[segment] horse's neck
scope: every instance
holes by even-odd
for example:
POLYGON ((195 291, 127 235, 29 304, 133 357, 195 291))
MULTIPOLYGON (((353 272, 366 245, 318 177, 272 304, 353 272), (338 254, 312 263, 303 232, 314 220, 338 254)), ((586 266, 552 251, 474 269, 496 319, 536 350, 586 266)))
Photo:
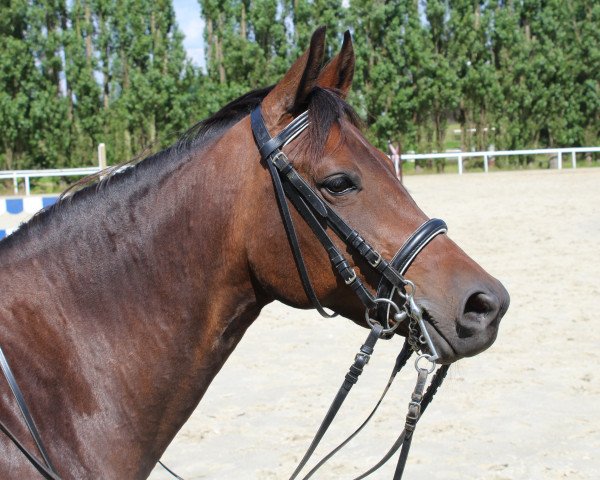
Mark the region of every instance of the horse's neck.
MULTIPOLYGON (((240 236, 228 219, 234 218, 231 184, 216 177, 215 159, 205 158, 187 163, 159 182, 160 189, 146 191, 142 198, 100 205, 92 214, 67 217, 59 242, 45 247, 31 245, 4 266, 2 283, 10 285, 0 300, 0 343, 7 353, 50 450, 60 463, 68 464, 82 477, 101 470, 103 478, 111 478, 110 467, 115 466, 114 477, 131 478, 146 474, 195 407, 211 381, 262 307, 253 289, 242 248, 235 248, 240 236), (60 415, 47 415, 60 405, 60 415), (33 391, 41 382, 45 390, 33 391)), ((7 415, 7 407, 0 404, 0 415, 7 415)))

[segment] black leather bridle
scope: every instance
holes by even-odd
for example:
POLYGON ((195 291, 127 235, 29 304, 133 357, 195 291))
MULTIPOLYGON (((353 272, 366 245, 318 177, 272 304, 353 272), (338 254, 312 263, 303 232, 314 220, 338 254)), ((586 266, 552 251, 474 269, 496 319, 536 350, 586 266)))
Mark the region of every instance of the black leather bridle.
POLYGON ((390 450, 381 461, 358 478, 363 478, 384 464, 402 446, 394 479, 399 480, 402 476, 416 423, 442 382, 448 370, 448 365, 441 366, 425 392, 427 376, 433 372, 438 355, 425 326, 420 309, 414 301, 415 285, 403 276, 411 263, 424 247, 439 234, 446 233, 447 227, 443 220, 435 219, 428 220, 413 233, 389 262, 327 204, 298 173, 282 149, 305 130, 309 123, 308 110, 299 115, 276 136, 271 138, 263 119, 260 105, 251 112, 251 126, 258 149, 271 175, 279 208, 298 271, 307 297, 322 316, 331 317, 321 305, 310 281, 286 198, 290 201, 312 230, 327 252, 332 265, 346 284, 353 290, 365 307, 365 318, 371 329, 367 339, 360 349, 312 442, 290 479, 294 480, 309 460, 373 352, 374 345, 379 338, 389 338, 401 323, 407 319, 409 332, 404 346, 398 357, 388 384, 376 406, 363 424, 341 444, 320 461, 304 478, 308 478, 361 430, 375 413, 397 373, 414 351, 427 350, 418 357, 415 364, 418 374, 417 384, 412 396, 404 430, 390 450), (324 225, 328 227, 354 252, 364 259, 381 277, 375 295, 370 292, 329 236, 324 225), (423 357, 430 363, 426 368, 419 362, 423 357), (371 319, 371 310, 376 314, 371 319))
MULTIPOLYGON (((422 249, 437 235, 448 232, 444 221, 439 219, 430 219, 420 226, 406 241, 390 262, 386 261, 378 251, 374 248, 354 229, 347 224, 312 188, 298 173, 281 148, 299 135, 308 125, 308 110, 297 117, 275 137, 271 137, 264 123, 260 106, 251 111, 251 126, 260 153, 271 175, 279 207, 298 270, 307 296, 321 315, 328 317, 333 316, 325 312, 317 297, 311 284, 300 248, 291 214, 286 200, 286 196, 308 224, 327 252, 333 266, 345 283, 352 288, 367 310, 377 309, 376 316, 378 322, 386 331, 396 327, 399 321, 392 325, 389 321, 390 302, 395 292, 404 292, 407 286, 414 290, 414 285, 403 276, 409 266, 422 249), (323 224, 327 225, 343 242, 361 257, 380 275, 381 279, 375 296, 368 290, 342 253, 330 238, 323 224)), ((436 355, 432 350, 429 355, 436 355)), ((434 349, 432 345, 428 345, 430 349, 434 349)))

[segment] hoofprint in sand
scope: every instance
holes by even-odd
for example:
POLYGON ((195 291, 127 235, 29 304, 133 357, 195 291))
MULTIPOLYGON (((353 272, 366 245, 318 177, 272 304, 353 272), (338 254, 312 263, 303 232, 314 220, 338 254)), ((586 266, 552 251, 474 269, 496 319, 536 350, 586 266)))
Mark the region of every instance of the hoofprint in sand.
MULTIPOLYGON (((556 171, 530 171, 484 174, 413 176, 404 179, 409 192, 429 216, 443 218, 449 224, 449 236, 494 276, 498 277, 511 293, 511 307, 502 322, 498 339, 488 351, 457 363, 418 426, 405 474, 410 480, 452 479, 510 480, 515 479, 600 479, 600 192, 600 168, 556 171)), ((342 318, 321 319, 316 312, 296 310, 274 303, 262 312, 215 380, 199 406, 163 456, 163 461, 186 479, 287 479, 306 449, 367 331, 342 318)), ((414 369, 403 370, 372 424, 316 476, 321 479, 349 479, 368 468, 384 454, 401 430, 408 400, 416 377, 414 369)), ((378 343, 373 358, 317 451, 318 459, 362 422, 381 393, 401 345, 401 338, 378 343)), ((396 458, 371 478, 391 479, 396 458)), ((170 476, 158 466, 150 479, 166 479, 170 476)))

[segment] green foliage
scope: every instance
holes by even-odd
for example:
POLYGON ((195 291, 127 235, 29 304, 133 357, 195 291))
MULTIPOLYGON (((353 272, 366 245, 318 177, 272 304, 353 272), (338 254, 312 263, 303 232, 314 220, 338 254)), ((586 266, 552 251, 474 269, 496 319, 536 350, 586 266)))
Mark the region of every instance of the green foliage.
MULTIPOLYGON (((512 148, 590 145, 598 142, 600 135, 600 8, 599 2, 547 0, 198 0, 205 25, 206 68, 193 67, 186 55, 171 0, 1 0, 0 40, 0 169, 56 167, 92 164, 98 142, 106 143, 111 164, 126 160, 151 144, 155 150, 173 141, 173 136, 247 90, 275 83, 307 45, 316 26, 328 26, 328 57, 337 53, 344 30, 352 31, 356 55, 356 72, 350 102, 366 121, 368 138, 384 150, 389 139, 400 145, 401 150, 440 151, 451 146, 463 149, 512 148), (462 131, 459 136, 448 135, 449 125, 462 131)), ((443 170, 444 162, 423 166, 443 170)))
POLYGON ((598 28, 600 6, 582 0, 574 2, 437 0, 403 2, 351 0, 349 14, 357 45, 357 74, 354 102, 366 117, 371 139, 382 148, 388 138, 400 144, 402 150, 440 151, 449 145, 445 140, 448 122, 458 122, 461 130, 460 146, 463 150, 501 148, 589 145, 598 142, 600 131, 598 108, 600 89, 598 28))
POLYGON ((5 127, 0 134, 0 169, 57 167, 92 164, 98 142, 106 142, 110 161, 115 162, 126 160, 147 145, 163 146, 172 139, 172 133, 185 129, 196 117, 198 110, 195 99, 199 74, 186 57, 182 35, 177 26, 171 0, 23 0, 5 0, 0 21, 0 120, 5 127))

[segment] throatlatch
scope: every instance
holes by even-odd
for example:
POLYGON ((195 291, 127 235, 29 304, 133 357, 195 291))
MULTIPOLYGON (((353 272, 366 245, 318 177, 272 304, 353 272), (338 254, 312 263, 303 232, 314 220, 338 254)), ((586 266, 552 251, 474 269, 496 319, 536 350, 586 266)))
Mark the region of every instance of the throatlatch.
POLYGON ((329 255, 332 265, 347 285, 352 288, 365 307, 365 319, 371 330, 365 342, 361 347, 324 419, 307 451, 290 478, 294 480, 308 462, 367 363, 379 338, 390 338, 401 323, 408 320, 408 337, 395 365, 387 386, 379 401, 365 422, 351 435, 315 466, 304 478, 309 478, 331 457, 360 432, 377 410, 397 373, 406 362, 413 351, 420 353, 415 363, 418 379, 411 400, 404 430, 392 448, 380 462, 359 478, 363 478, 381 466, 402 446, 401 452, 394 479, 401 479, 416 424, 426 405, 425 398, 428 404, 443 380, 448 367, 443 365, 425 393, 425 387, 428 377, 435 369, 438 354, 427 330, 421 310, 414 299, 416 287, 412 282, 404 278, 404 274, 421 250, 439 234, 446 233, 447 227, 443 220, 435 219, 428 220, 415 231, 389 262, 334 211, 297 172, 281 149, 299 135, 309 125, 308 111, 297 117, 275 137, 271 137, 264 123, 260 105, 251 112, 251 125, 259 151, 271 175, 279 208, 303 287, 308 298, 321 315, 331 317, 321 305, 310 281, 287 202, 289 200, 308 224, 329 255), (380 275, 381 279, 375 295, 368 290, 345 257, 329 237, 324 224, 359 255, 380 275))

